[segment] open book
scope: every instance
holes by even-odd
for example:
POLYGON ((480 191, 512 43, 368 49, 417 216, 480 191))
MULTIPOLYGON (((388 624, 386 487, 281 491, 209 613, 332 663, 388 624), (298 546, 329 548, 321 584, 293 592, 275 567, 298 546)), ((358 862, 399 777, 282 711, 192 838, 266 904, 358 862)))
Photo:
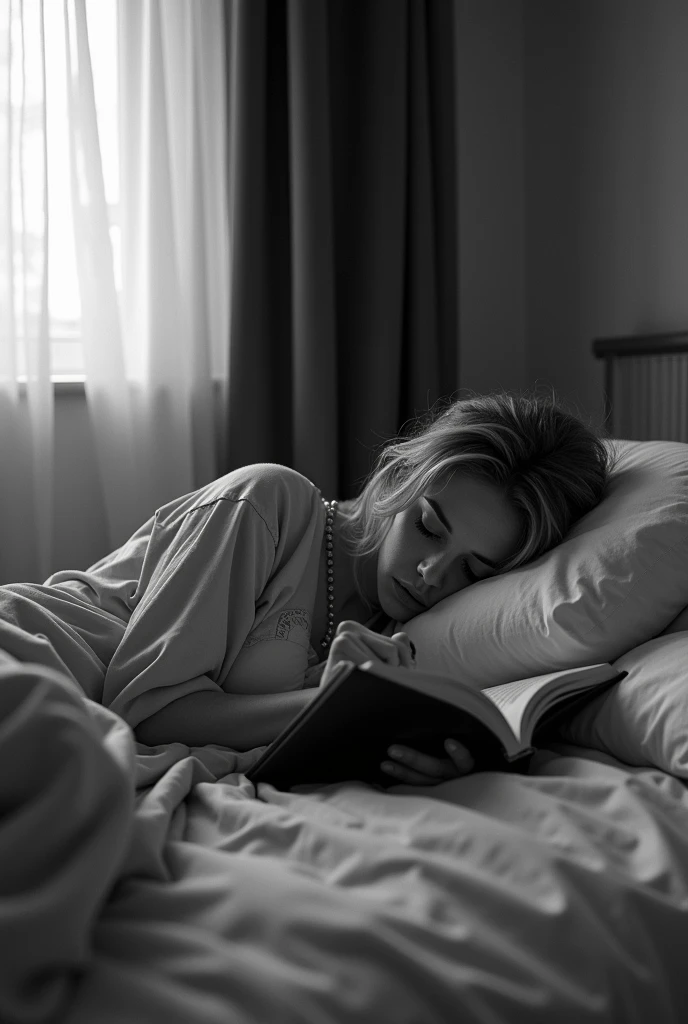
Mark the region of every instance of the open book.
POLYGON ((369 661, 358 667, 343 661, 335 677, 265 750, 247 775, 252 782, 266 781, 283 790, 299 784, 360 780, 388 787, 396 782, 379 768, 382 761, 388 759, 387 747, 399 743, 445 759, 444 739, 454 738, 467 745, 479 769, 505 767, 505 762, 514 762, 532 752, 534 741, 551 727, 553 721, 626 675, 605 663, 551 673, 477 690, 457 680, 369 661))

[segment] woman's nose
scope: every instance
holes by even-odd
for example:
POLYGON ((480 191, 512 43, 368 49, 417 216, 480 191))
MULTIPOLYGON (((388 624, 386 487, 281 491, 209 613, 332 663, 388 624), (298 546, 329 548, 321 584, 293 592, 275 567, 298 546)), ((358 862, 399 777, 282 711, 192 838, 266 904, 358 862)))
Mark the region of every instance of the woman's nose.
POLYGON ((443 565, 440 559, 426 559, 418 565, 418 572, 426 586, 433 587, 441 587, 443 582, 445 570, 443 565))

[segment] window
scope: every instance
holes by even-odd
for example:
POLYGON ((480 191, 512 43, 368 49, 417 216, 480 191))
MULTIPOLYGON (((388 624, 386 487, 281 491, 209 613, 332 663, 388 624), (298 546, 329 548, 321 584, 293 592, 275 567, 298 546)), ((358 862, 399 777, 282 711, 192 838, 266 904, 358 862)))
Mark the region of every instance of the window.
MULTIPOLYGON (((11 132, 11 214, 15 234, 25 224, 24 249, 18 273, 16 260, 14 298, 19 336, 17 340, 17 378, 26 380, 25 331, 22 326, 26 298, 40 288, 42 273, 43 231, 43 76, 41 54, 40 0, 0 0, 0 72, 5 80, 1 153, 7 153, 7 138, 11 132)), ((53 381, 84 381, 80 302, 72 222, 64 8, 62 0, 44 0, 45 52, 49 251, 49 300, 52 373, 53 381)), ((107 201, 116 286, 121 290, 121 265, 117 106, 117 0, 85 0, 105 191, 107 201)), ((0 221, 7 217, 6 209, 1 209, 0 221)), ((73 51, 77 41, 70 37, 73 51)))

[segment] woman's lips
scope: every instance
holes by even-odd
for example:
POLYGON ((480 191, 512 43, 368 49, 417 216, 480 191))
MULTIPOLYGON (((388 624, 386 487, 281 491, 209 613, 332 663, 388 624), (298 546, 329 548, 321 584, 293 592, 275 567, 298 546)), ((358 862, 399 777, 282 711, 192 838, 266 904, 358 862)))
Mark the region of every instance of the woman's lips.
POLYGON ((393 580, 397 594, 404 603, 415 610, 425 610, 426 606, 417 598, 402 584, 394 577, 393 580))

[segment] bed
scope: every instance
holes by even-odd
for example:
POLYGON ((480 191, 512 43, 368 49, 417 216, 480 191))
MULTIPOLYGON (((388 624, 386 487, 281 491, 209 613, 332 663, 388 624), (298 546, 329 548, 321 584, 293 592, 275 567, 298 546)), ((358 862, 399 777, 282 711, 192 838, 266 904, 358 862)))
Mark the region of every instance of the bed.
POLYGON ((113 713, 85 702, 62 678, 22 666, 13 709, 4 691, 2 759, 3 805, 18 804, 17 818, 3 819, 0 859, 2 863, 3 1021, 58 1020, 74 1024, 367 1021, 373 1022, 684 1021, 688 1007, 685 954, 688 925, 688 793, 683 783, 662 771, 630 768, 584 748, 567 746, 537 754, 528 774, 482 773, 438 785, 432 792, 402 786, 383 792, 353 782, 305 793, 283 793, 263 784, 256 793, 243 775, 250 757, 218 749, 142 748, 113 713), (38 850, 24 846, 27 827, 42 838, 38 850))
POLYGON ((430 788, 399 786, 383 791, 356 781, 283 793, 266 783, 254 788, 244 774, 263 749, 239 753, 222 747, 143 746, 116 713, 87 698, 75 679, 41 655, 51 637, 27 633, 3 613, 0 640, 0 1019, 4 1023, 58 1021, 68 1024, 346 1024, 463 1024, 684 1022, 688 1017, 688 741, 688 634, 680 621, 688 596, 688 445, 650 442, 624 446, 611 495, 557 550, 520 572, 475 587, 471 622, 464 591, 409 623, 409 632, 433 670, 471 672, 486 685, 544 662, 554 668, 572 660, 615 660, 629 673, 619 686, 585 708, 547 748, 536 752, 526 772, 480 772, 430 788), (497 598, 505 585, 513 597, 511 616, 497 598), (17 644, 31 641, 32 656, 19 657, 17 644), (538 616, 532 611, 545 595, 549 612, 538 616), (515 630, 515 608, 528 622, 515 630))

